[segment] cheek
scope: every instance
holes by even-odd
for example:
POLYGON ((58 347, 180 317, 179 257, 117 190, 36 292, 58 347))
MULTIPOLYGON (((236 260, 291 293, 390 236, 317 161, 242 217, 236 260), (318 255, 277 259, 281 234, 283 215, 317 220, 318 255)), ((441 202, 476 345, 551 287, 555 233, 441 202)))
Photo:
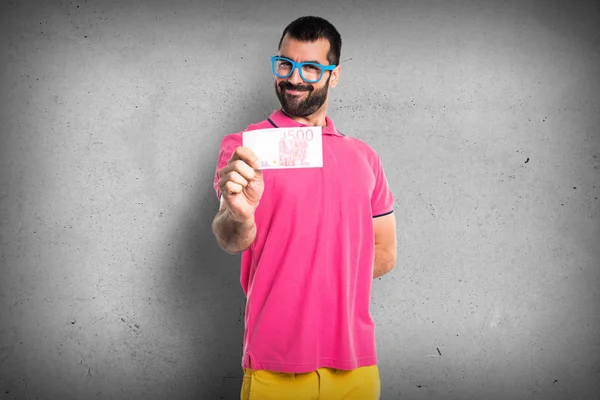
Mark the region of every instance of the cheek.
POLYGON ((325 86, 323 82, 319 82, 319 84, 313 84, 313 88, 314 88, 313 92, 319 92, 323 91, 323 90, 325 86))

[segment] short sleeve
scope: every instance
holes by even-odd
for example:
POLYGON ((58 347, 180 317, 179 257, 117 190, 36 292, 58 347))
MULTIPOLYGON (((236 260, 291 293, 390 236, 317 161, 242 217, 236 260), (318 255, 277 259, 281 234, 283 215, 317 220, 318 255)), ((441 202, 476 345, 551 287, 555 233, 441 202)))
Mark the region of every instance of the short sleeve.
POLYGON ((371 199, 372 215, 374 218, 389 214, 393 212, 394 198, 388 184, 386 176, 379 156, 377 156, 376 162, 374 167, 375 179, 375 184, 371 199))
POLYGON ((236 134, 231 134, 227 135, 223 138, 219 152, 216 169, 213 183, 213 187, 215 190, 218 200, 222 196, 218 186, 219 179, 218 171, 226 165, 237 147, 242 145, 242 137, 240 132, 236 134))

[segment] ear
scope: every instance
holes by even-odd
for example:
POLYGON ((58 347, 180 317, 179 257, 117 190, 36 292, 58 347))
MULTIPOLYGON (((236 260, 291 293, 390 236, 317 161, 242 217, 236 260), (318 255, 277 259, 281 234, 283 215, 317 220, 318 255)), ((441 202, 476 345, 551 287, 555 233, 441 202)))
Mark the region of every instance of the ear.
POLYGON ((338 65, 331 73, 331 77, 329 86, 331 87, 329 88, 334 88, 338 83, 340 78, 341 70, 341 66, 338 65))

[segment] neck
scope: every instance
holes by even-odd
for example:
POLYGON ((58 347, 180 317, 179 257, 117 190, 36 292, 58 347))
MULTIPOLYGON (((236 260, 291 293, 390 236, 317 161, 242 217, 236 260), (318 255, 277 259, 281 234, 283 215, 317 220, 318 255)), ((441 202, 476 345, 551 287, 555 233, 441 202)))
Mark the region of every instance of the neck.
POLYGON ((302 124, 310 126, 317 126, 326 127, 326 103, 319 110, 312 114, 306 117, 294 116, 287 113, 282 109, 281 110, 282 112, 295 121, 302 124))

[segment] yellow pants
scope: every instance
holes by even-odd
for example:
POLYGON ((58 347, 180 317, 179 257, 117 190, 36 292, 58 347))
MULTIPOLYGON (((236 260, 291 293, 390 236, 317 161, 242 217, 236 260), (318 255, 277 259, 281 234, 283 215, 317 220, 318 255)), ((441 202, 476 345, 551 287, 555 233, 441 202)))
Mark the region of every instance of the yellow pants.
POLYGON ((321 368, 316 371, 307 373, 282 373, 260 370, 244 369, 244 374, 240 400, 379 400, 380 394, 380 379, 377 364, 348 371, 329 368, 321 368))

